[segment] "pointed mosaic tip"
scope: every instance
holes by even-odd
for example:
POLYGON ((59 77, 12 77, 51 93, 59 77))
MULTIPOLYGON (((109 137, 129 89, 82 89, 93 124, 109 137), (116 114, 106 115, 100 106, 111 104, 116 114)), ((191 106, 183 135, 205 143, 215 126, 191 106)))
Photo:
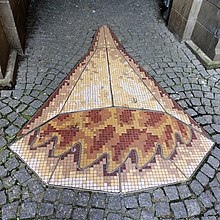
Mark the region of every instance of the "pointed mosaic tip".
POLYGON ((105 25, 97 29, 91 48, 88 52, 63 81, 51 96, 19 133, 20 139, 9 147, 22 158, 27 164, 44 182, 54 185, 112 192, 129 192, 186 180, 190 178, 207 153, 212 148, 213 143, 199 125, 182 110, 156 83, 125 51, 109 27, 105 25))

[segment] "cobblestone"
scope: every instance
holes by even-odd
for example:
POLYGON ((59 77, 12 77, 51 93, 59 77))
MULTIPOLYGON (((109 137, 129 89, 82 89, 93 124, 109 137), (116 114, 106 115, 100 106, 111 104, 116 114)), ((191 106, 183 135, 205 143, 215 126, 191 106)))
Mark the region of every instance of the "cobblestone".
POLYGON ((94 193, 93 195, 92 193, 91 202, 92 207, 99 208, 105 208, 106 196, 105 194, 94 193))
POLYGON ((107 208, 111 210, 115 210, 117 211, 121 209, 121 198, 118 196, 109 196, 108 199, 108 203, 107 208))
POLYGON ((31 178, 31 175, 25 170, 27 169, 23 169, 18 171, 14 174, 14 177, 20 182, 18 183, 22 183, 21 184, 25 182, 31 178))
POLYGON ((99 220, 104 218, 104 210, 100 209, 91 208, 89 212, 89 220, 99 220))
POLYGON ((190 199, 192 200, 185 200, 185 204, 187 209, 188 215, 190 217, 195 216, 199 214, 200 214, 201 210, 201 209, 198 203, 195 199, 190 199))
POLYGON ((59 200, 59 201, 64 204, 69 205, 69 204, 74 205, 76 201, 76 192, 72 190, 64 189, 62 193, 61 192, 61 196, 59 200))
POLYGON ((151 196, 150 193, 143 193, 139 194, 139 199, 138 199, 140 207, 144 207, 149 208, 152 206, 151 196))
POLYGON ((124 204, 126 208, 130 209, 133 208, 137 208, 138 206, 137 198, 134 196, 128 196, 123 199, 124 200, 124 204))
POLYGON ((8 197, 10 202, 14 201, 15 199, 19 199, 21 195, 21 193, 20 186, 16 185, 12 187, 8 190, 8 197))
POLYGON ((121 220, 121 216, 118 214, 113 213, 109 213, 107 217, 107 220, 121 220))
POLYGON ((178 200, 179 198, 179 196, 177 190, 175 186, 171 186, 169 187, 165 187, 164 189, 166 194, 170 200, 178 200))
POLYGON ((4 205, 6 202, 6 198, 7 200, 6 196, 5 191, 0 191, 0 205, 4 205))
POLYGON ((8 203, 2 207, 2 220, 13 219, 15 219, 17 215, 18 206, 18 202, 14 202, 12 203, 8 203))
POLYGON ((197 180, 193 180, 191 184, 190 185, 191 188, 196 195, 199 195, 202 191, 203 193, 204 188, 202 186, 197 180))
POLYGON ((171 208, 174 214, 175 218, 175 219, 186 218, 187 216, 186 210, 184 205, 183 202, 176 202, 178 203, 173 203, 171 204, 171 208))
POLYGON ((153 193, 153 199, 156 201, 167 201, 167 198, 164 193, 162 189, 156 189, 153 193))
POLYGON ((126 216, 131 218, 134 219, 139 219, 140 217, 140 213, 138 209, 128 209, 126 212, 126 216))
POLYGON ((85 208, 77 207, 73 209, 72 218, 74 220, 86 220, 87 218, 88 210, 85 208))
POLYGON ((156 216, 157 215, 159 217, 164 217, 162 218, 170 216, 170 210, 169 203, 165 202, 158 202, 160 203, 155 203, 156 216))
POLYGON ((34 202, 28 202, 26 203, 22 203, 20 213, 20 219, 34 218, 36 216, 37 210, 37 204, 34 202))
POLYGON ((57 189, 52 188, 48 188, 44 197, 45 202, 46 201, 55 202, 57 198, 59 193, 57 189))
POLYGON ((86 207, 87 206, 90 199, 90 194, 85 192, 79 192, 78 197, 78 201, 77 199, 76 205, 86 207))
POLYGON ((42 203, 39 210, 39 215, 43 217, 52 215, 54 211, 54 205, 49 203, 42 203))
POLYGON ((56 208, 56 218, 69 219, 70 219, 72 210, 72 206, 70 205, 58 204, 56 208))

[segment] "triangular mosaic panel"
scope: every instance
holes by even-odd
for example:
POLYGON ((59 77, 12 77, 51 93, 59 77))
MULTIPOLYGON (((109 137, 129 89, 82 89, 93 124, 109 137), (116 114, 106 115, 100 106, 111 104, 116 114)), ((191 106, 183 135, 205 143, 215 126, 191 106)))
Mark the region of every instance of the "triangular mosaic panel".
POLYGON ((34 116, 19 133, 20 139, 9 147, 18 154, 41 179, 48 184, 61 186, 110 192, 127 192, 140 190, 148 188, 187 180, 193 173, 213 144, 206 133, 199 127, 197 123, 186 114, 154 81, 125 51, 108 26, 99 28, 94 38, 91 49, 34 116))

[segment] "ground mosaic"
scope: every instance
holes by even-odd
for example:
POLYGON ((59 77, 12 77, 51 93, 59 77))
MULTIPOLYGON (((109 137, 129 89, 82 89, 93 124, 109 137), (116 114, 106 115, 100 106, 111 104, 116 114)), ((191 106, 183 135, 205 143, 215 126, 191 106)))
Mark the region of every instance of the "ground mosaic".
MULTIPOLYGON (((4 89, 0 91, 0 219, 46 219, 53 220, 63 219, 86 220, 152 220, 167 219, 218 220, 220 215, 220 91, 220 69, 207 70, 187 47, 184 42, 179 42, 168 29, 161 17, 159 4, 161 0, 120 0, 116 1, 94 0, 67 0, 63 1, 57 0, 32 0, 28 12, 26 23, 26 35, 25 54, 19 56, 16 84, 12 90, 4 89), (163 113, 162 119, 168 115, 197 133, 204 134, 200 136, 206 139, 205 134, 199 127, 192 129, 193 122, 186 122, 175 115, 176 109, 169 114, 164 111, 145 109, 134 115, 135 110, 142 110, 139 108, 129 107, 117 108, 112 106, 96 108, 88 107, 88 109, 51 116, 51 119, 25 130, 23 134, 19 133, 21 138, 17 138, 17 134, 66 78, 79 60, 88 51, 97 28, 105 24, 109 25, 129 54, 147 71, 148 75, 140 78, 151 76, 166 92, 162 93, 166 99, 166 93, 176 102, 168 102, 172 100, 167 98, 164 104, 168 103, 165 110, 171 109, 173 104, 178 103, 190 117, 194 119, 212 138, 215 143, 214 147, 207 155, 192 176, 186 181, 141 190, 131 189, 126 193, 116 193, 84 189, 76 187, 63 187, 45 184, 33 171, 17 154, 12 152, 9 148, 14 141, 28 136, 28 132, 44 132, 49 120, 53 126, 58 122, 51 120, 69 113, 69 118, 78 113, 81 118, 83 112, 92 115, 89 111, 94 110, 102 110, 97 114, 103 116, 103 111, 110 111, 112 119, 116 122, 125 121, 134 117, 154 113, 163 113), (126 109, 126 117, 119 120, 114 111, 121 113, 126 109)), ((129 163, 135 168, 137 158, 133 151, 125 163, 120 166, 122 173, 127 172, 129 163)), ((42 148, 42 155, 46 161, 51 159, 54 141, 45 153, 45 147, 37 148, 36 153, 42 148)), ((88 171, 100 164, 106 164, 106 156, 100 162, 94 160, 92 165, 84 170, 88 171)), ((78 153, 74 149, 63 160, 58 156, 61 151, 55 154, 60 163, 78 153)), ((179 143, 180 137, 187 139, 187 135, 179 134, 177 138, 177 144, 185 147, 184 143, 179 143)), ((37 167, 47 170, 48 166, 38 163, 37 167)), ((168 160, 175 159, 176 155, 174 151, 168 160)), ((92 117, 87 117, 89 123, 95 123, 92 117)), ((159 147, 156 156, 156 163, 160 150, 164 148, 159 147)), ((125 100, 126 96, 122 97, 118 95, 116 98, 125 100)), ((64 103, 61 94, 59 103, 64 103)), ((41 139, 32 139, 36 141, 33 147, 41 139)), ((151 167, 157 164, 151 160, 151 167)), ((104 176, 111 174, 108 169, 104 176)), ((77 165, 82 169, 82 165, 77 161, 77 165)), ((113 162, 122 163, 115 158, 113 162)), ((132 85, 138 85, 134 79, 132 85)), ((136 104, 135 98, 130 103, 136 104)), ((41 114, 48 117, 48 112, 41 114)), ((141 70, 137 69, 136 73, 140 74, 141 70)), ((119 48, 121 52, 125 52, 123 48, 119 48)), ((135 86, 133 94, 137 94, 135 86)), ((123 55, 126 59, 128 54, 123 55)), ((33 150, 31 156, 33 161, 33 150)))
POLYGON ((206 132, 202 130, 198 124, 183 111, 129 55, 124 49, 108 26, 102 26, 96 33, 90 50, 71 72, 45 103, 19 133, 20 139, 11 145, 10 149, 19 155, 24 162, 47 184, 110 192, 129 192, 187 180, 191 176, 206 154, 212 147, 213 143, 206 132))

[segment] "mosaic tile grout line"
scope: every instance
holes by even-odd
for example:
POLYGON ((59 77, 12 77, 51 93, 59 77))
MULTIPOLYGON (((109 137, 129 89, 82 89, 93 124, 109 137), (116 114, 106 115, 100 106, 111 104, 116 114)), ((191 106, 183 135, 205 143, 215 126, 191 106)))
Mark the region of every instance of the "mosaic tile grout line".
POLYGON ((74 90, 75 87, 79 81, 82 75, 88 66, 89 63, 97 50, 97 48, 96 48, 92 55, 89 59, 82 71, 79 77, 74 86, 69 94, 69 96, 67 98, 60 111, 58 115, 60 114, 60 112, 62 112, 63 109, 67 101, 71 95, 74 90))

